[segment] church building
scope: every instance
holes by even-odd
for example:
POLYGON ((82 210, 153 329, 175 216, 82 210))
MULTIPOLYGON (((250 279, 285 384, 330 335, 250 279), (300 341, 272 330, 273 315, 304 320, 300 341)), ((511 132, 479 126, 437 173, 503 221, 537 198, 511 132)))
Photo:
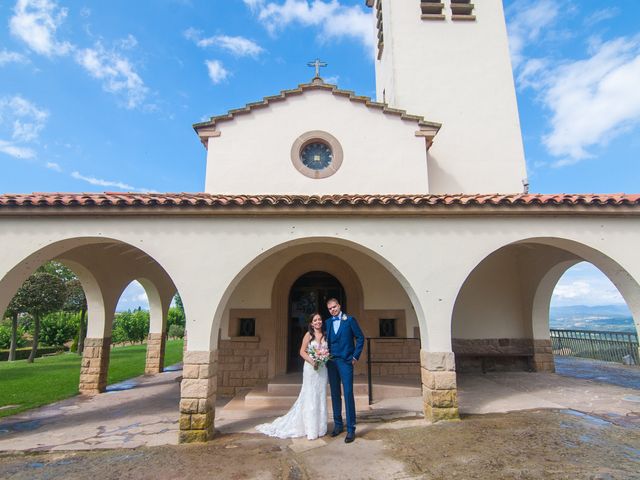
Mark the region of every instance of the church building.
MULTIPOLYGON (((54 259, 72 268, 82 283, 88 302, 88 330, 79 386, 82 394, 98 394, 106 388, 112 324, 118 299, 130 281, 139 280, 148 294, 151 316, 146 372, 156 373, 162 370, 167 311, 175 292, 180 292, 188 321, 180 404, 180 442, 205 441, 213 436, 216 395, 234 395, 242 389, 266 385, 272 378, 301 370, 299 347, 308 315, 318 309, 326 316, 326 299, 336 297, 347 312, 357 318, 366 337, 379 337, 377 358, 396 359, 415 358, 420 364, 377 364, 375 373, 421 379, 426 421, 458 418, 457 374, 490 366, 552 373, 554 366, 548 324, 551 295, 558 280, 570 266, 582 261, 593 263, 616 285, 631 310, 637 326, 640 321, 640 220, 640 194, 529 194, 527 175, 502 0, 367 0, 375 39, 376 100, 325 83, 318 68, 310 81, 193 125, 206 153, 207 167, 203 193, 44 193, 0 195, 0 311, 4 310, 19 287, 42 263, 54 259)), ((355 373, 366 374, 366 350, 355 373)))

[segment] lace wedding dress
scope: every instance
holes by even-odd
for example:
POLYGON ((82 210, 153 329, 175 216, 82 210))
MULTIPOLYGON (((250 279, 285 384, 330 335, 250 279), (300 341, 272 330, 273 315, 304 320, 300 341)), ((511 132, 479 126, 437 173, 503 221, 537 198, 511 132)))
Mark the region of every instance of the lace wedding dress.
MULTIPOLYGON (((296 401, 287 414, 278 418, 271 423, 257 425, 256 430, 269 436, 281 438, 307 437, 307 439, 312 440, 325 435, 327 431, 327 381, 328 377, 326 365, 322 365, 316 371, 306 360, 304 363, 302 388, 296 401)), ((317 344, 316 340, 312 340, 311 344, 317 344)))

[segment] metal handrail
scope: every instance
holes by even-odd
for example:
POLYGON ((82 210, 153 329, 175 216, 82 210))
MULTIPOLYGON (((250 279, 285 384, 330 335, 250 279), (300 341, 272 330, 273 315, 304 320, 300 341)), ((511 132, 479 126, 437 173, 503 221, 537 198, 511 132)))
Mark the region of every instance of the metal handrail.
POLYGON ((550 334, 553 348, 560 356, 577 356, 624 363, 626 357, 636 365, 640 363, 638 348, 639 347, 638 336, 632 332, 595 331, 589 330, 572 330, 551 329, 550 334))
POLYGON ((372 383, 372 376, 371 367, 372 363, 382 364, 389 363, 401 364, 405 363, 410 364, 420 364, 420 361, 394 360, 371 360, 371 340, 385 340, 389 341, 400 340, 412 340, 420 342, 420 338, 400 337, 366 337, 367 345, 367 366, 368 388, 368 402, 370 406, 373 402, 372 383))

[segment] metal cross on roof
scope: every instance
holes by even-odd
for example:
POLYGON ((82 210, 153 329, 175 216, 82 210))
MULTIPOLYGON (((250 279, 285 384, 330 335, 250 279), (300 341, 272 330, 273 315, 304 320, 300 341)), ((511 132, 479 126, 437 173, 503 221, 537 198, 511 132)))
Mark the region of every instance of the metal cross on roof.
POLYGON ((316 61, 306 63, 308 64, 306 65, 310 67, 315 67, 315 78, 320 78, 319 71, 320 67, 326 67, 328 64, 325 62, 323 62, 318 59, 314 60, 316 61))

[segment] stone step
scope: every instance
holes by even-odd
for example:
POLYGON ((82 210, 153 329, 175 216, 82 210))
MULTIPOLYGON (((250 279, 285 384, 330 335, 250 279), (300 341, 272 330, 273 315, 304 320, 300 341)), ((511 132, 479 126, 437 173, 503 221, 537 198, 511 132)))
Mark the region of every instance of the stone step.
MULTIPOLYGON (((268 391, 268 387, 256 387, 248 393, 244 398, 244 405, 247 407, 265 409, 270 409, 289 408, 293 405, 299 394, 299 389, 293 394, 274 394, 268 391)), ((354 396, 357 410, 369 410, 368 394, 356 394, 354 396)), ((331 411, 331 399, 328 393, 327 400, 328 411, 331 411)))
MULTIPOLYGON (((300 382, 270 382, 267 387, 269 394, 284 396, 296 396, 300 393, 301 386, 300 382)), ((354 395, 368 395, 368 385, 365 383, 354 383, 354 395)), ((330 394, 329 386, 327 384, 327 394, 330 394)))

